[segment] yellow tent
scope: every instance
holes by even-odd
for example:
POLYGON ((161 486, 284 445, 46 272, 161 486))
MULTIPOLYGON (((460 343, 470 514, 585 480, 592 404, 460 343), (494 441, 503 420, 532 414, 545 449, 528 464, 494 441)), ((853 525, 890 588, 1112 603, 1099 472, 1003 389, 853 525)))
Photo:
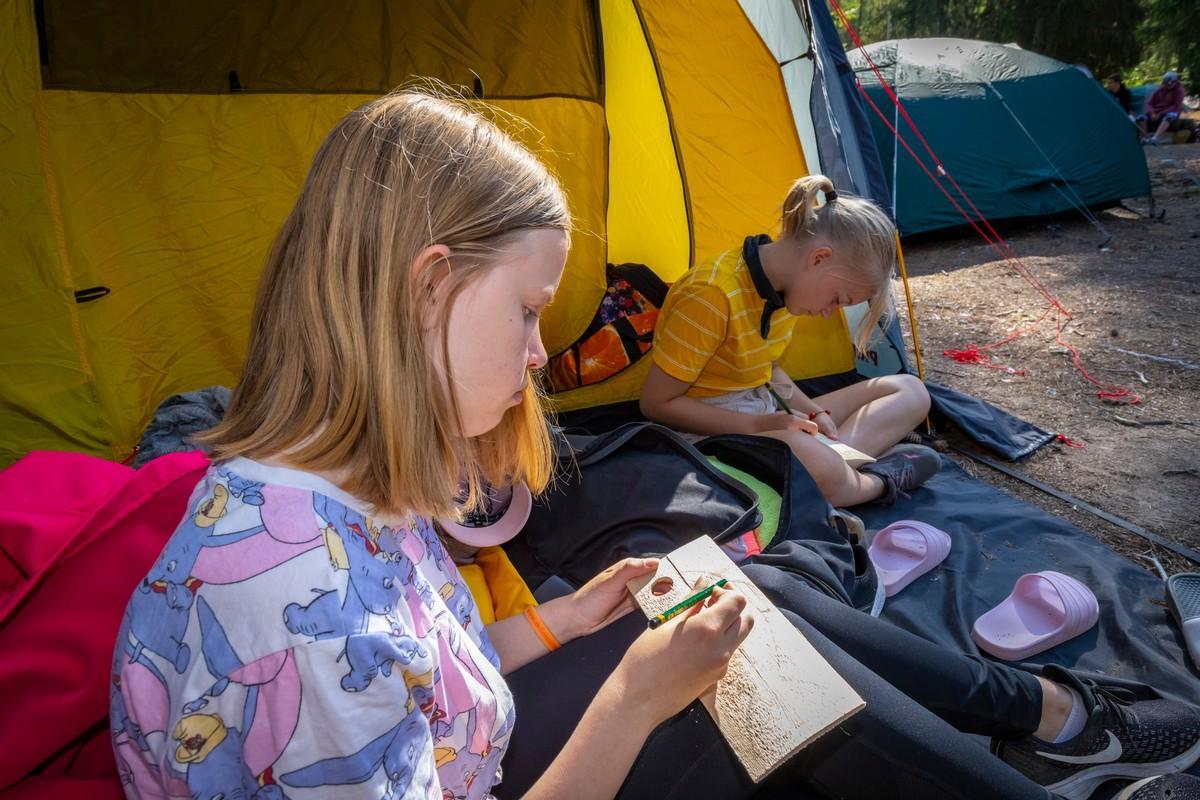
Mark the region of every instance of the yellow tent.
MULTIPOLYGON (((8 34, 1 41, 0 247, 7 279, 0 305, 0 466, 37 448, 71 449, 114 458, 127 457, 157 404, 171 393, 237 381, 256 281, 271 238, 289 209, 320 139, 346 111, 418 75, 470 88, 489 101, 528 120, 536 131, 517 130, 550 163, 567 187, 578 227, 561 293, 544 318, 545 343, 552 354, 574 343, 591 321, 606 288, 605 263, 643 262, 669 283, 699 260, 740 244, 743 235, 773 228, 790 181, 817 167, 813 127, 795 87, 811 84, 813 59, 780 59, 781 32, 798 31, 797 52, 809 47, 803 21, 792 5, 711 0, 443 1, 261 4, 222 0, 206 2, 0 0, 8 34)), ((836 373, 855 367, 844 319, 809 321, 789 367, 797 377, 836 373)), ((606 381, 557 395, 560 408, 569 410, 636 398, 648 358, 606 381)))

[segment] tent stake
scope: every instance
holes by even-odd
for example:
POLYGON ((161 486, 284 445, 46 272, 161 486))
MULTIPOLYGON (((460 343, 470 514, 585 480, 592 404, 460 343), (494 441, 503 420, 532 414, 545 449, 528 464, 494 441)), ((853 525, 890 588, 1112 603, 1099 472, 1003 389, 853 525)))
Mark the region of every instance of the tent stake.
POLYGON ((1200 552, 1169 540, 1144 528, 1107 512, 1102 509, 1015 470, 990 458, 969 452, 957 446, 951 446, 954 451, 1043 492, 1066 502, 1103 520, 1161 546, 1195 563, 1200 564, 1200 552))

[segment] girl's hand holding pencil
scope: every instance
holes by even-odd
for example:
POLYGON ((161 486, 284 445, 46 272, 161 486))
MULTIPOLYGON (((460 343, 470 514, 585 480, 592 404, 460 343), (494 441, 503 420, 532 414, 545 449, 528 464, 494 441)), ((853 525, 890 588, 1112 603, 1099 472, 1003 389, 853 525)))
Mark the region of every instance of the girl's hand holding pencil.
POLYGON ((678 712, 703 694, 723 677, 733 653, 753 628, 754 620, 747 607, 746 597, 735 589, 727 587, 697 585, 697 593, 710 590, 707 595, 659 625, 642 633, 631 646, 608 681, 618 683, 616 688, 631 710, 648 715, 652 724, 657 724, 678 712))
MULTIPOLYGON (((768 419, 779 417, 791 417, 799 423, 786 420, 784 425, 776 425, 774 420, 765 424, 773 426, 761 428, 760 432, 773 430, 788 429, 797 430, 814 435, 820 431, 829 435, 819 422, 820 416, 815 420, 811 415, 806 418, 792 410, 784 396, 773 383, 768 383, 767 389, 783 412, 767 415, 768 419)), ((794 393, 794 386, 789 379, 785 397, 792 397, 794 393)), ((832 418, 825 414, 824 418, 832 426, 832 418)), ((831 438, 837 439, 835 427, 831 438)))
POLYGON ((722 578, 707 588, 699 590, 679 603, 651 618, 648 623, 649 629, 654 629, 673 618, 683 613, 693 606, 703 602, 709 598, 715 590, 725 587, 728 583, 727 579, 722 578))

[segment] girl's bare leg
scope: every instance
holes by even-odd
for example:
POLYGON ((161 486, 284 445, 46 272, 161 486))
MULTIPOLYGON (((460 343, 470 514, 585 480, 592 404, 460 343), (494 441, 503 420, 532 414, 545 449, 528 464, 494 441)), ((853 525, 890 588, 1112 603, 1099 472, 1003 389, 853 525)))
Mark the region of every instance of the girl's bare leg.
POLYGON ((806 432, 778 430, 759 434, 786 442, 812 477, 827 500, 834 506, 846 507, 875 500, 883 494, 885 487, 883 480, 876 475, 860 472, 849 467, 839 454, 806 432))
POLYGON ((873 378, 811 399, 822 408, 829 410, 838 429, 839 440, 852 447, 873 456, 877 456, 896 444, 922 421, 928 413, 930 402, 929 395, 922 382, 914 376, 905 374, 873 378))

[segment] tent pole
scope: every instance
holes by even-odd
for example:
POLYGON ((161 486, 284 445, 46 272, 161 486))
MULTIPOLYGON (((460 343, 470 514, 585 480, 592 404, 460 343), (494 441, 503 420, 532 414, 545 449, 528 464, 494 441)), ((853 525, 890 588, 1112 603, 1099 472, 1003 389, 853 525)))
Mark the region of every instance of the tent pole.
MULTIPOLYGON (((892 185, 892 211, 894 219, 898 220, 898 189, 897 180, 898 176, 899 130, 899 104, 897 103, 893 110, 893 128, 895 132, 893 144, 892 185)), ((898 78, 899 62, 900 64, 899 51, 900 46, 897 42, 897 55, 893 73, 893 86, 899 87, 898 78)), ((900 88, 896 88, 897 94, 900 88)))
MULTIPOLYGON (((925 380, 918 329, 902 247, 898 230, 894 234, 900 271, 904 288, 910 328, 913 338, 915 359, 917 364, 918 376, 923 384, 925 380)), ((926 415, 925 422, 926 433, 933 434, 932 420, 926 415)))
POLYGON ((918 371, 918 377, 924 382, 925 378, 918 330, 908 277, 902 248, 898 231, 894 233, 897 250, 899 267, 904 288, 910 327, 913 336, 915 357, 918 371))

